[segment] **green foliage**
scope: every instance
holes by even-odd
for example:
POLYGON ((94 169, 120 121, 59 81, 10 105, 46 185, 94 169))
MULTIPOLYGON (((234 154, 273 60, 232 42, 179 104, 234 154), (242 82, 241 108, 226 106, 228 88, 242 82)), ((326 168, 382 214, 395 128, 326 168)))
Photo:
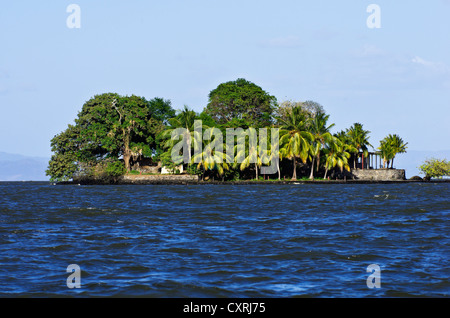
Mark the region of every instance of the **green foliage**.
POLYGON ((219 124, 224 124, 234 119, 242 119, 249 120, 252 127, 263 127, 271 124, 271 116, 276 106, 276 98, 270 95, 257 85, 241 78, 236 80, 220 84, 217 88, 211 91, 209 95, 209 102, 205 111, 219 124))
POLYGON ((171 155, 171 151, 170 151, 162 153, 160 157, 162 167, 165 167, 171 174, 175 173, 177 168, 183 162, 174 162, 172 159, 171 155))
POLYGON ((368 142, 369 138, 370 131, 365 130, 363 129, 363 125, 359 123, 355 123, 353 126, 348 129, 347 130, 348 140, 354 147, 357 151, 362 151, 367 157, 368 151, 368 146, 372 146, 369 141, 368 142))
POLYGON ((235 148, 236 158, 241 158, 242 160, 239 166, 240 170, 242 171, 248 168, 252 163, 255 169, 256 179, 258 179, 258 169, 262 166, 263 162, 263 155, 261 144, 262 143, 258 143, 257 132, 254 128, 250 128, 247 130, 247 134, 241 134, 238 137, 238 144, 244 145, 244 149, 240 149, 236 145, 235 148))
POLYGON ((106 175, 111 178, 116 179, 122 176, 127 172, 123 163, 119 161, 114 161, 112 162, 107 163, 105 170, 106 175))
MULTIPOLYGON (((227 157, 226 150, 226 145, 222 144, 221 150, 220 148, 219 140, 211 136, 211 141, 203 144, 202 150, 192 156, 191 163, 197 163, 197 169, 202 169, 204 173, 209 170, 217 172, 220 177, 223 177, 225 171, 230 169, 229 163, 231 159, 227 157)), ((214 130, 210 130, 212 134, 214 130)))
POLYGON ((68 181, 72 179, 77 170, 77 166, 75 162, 75 157, 70 154, 57 154, 52 156, 47 170, 46 171, 46 175, 50 176, 50 181, 55 181, 59 182, 64 181, 68 181))
POLYGON ((186 170, 187 174, 200 176, 204 173, 203 172, 202 170, 197 168, 197 165, 190 165, 186 170))
POLYGON ((97 182, 110 184, 111 183, 116 183, 126 172, 124 164, 120 161, 116 159, 111 158, 97 162, 95 165, 87 166, 83 169, 83 171, 77 174, 76 179, 80 181, 91 181, 95 180, 97 182))
POLYGON ((196 119, 198 119, 196 112, 190 109, 189 108, 189 107, 185 105, 183 109, 184 110, 179 111, 179 112, 176 117, 172 118, 169 120, 170 128, 185 128, 191 131, 195 130, 194 129, 194 123, 196 119))
POLYGON ((252 122, 250 119, 246 118, 233 118, 233 119, 221 125, 222 128, 239 128, 246 129, 251 128, 253 123, 252 122))
POLYGON ((363 125, 359 123, 352 124, 354 125, 345 131, 347 136, 346 141, 350 147, 346 147, 349 152, 354 154, 354 168, 356 168, 356 162, 358 157, 358 153, 362 150, 363 156, 368 157, 368 146, 372 146, 369 141, 369 137, 370 131, 364 130, 363 125))
POLYGON ((296 180, 297 176, 296 170, 297 166, 297 159, 301 159, 302 163, 306 163, 310 155, 310 144, 313 139, 313 136, 309 130, 309 123, 310 119, 305 114, 300 107, 294 107, 289 111, 285 119, 283 118, 279 118, 282 124, 282 129, 280 132, 281 135, 280 140, 281 151, 284 157, 293 160, 293 174, 292 179, 296 180))
POLYGON ((389 163, 391 163, 391 168, 393 168, 394 159, 398 153, 406 153, 407 145, 398 135, 392 135, 390 134, 386 137, 380 141, 380 147, 378 148, 381 152, 383 160, 383 167, 389 168, 389 163))
POLYGON ((225 170, 223 176, 224 180, 231 181, 236 181, 240 179, 241 177, 239 169, 235 169, 231 167, 230 168, 229 170, 225 170))
MULTIPOLYGON (((142 157, 153 157, 158 150, 157 137, 164 129, 164 124, 175 113, 169 101, 158 98, 148 101, 142 97, 134 96, 123 96, 113 93, 107 93, 100 95, 96 95, 84 104, 75 121, 75 126, 71 125, 63 132, 53 138, 51 142, 53 154, 47 173, 53 181, 70 180, 75 174, 84 176, 93 175, 92 170, 97 168, 102 162, 116 161, 123 156, 125 168, 129 172, 132 162, 142 157)), ((121 171, 116 163, 107 169, 113 178, 121 171)))
POLYGON ((197 119, 202 121, 202 124, 207 127, 218 127, 218 125, 214 119, 207 113, 204 111, 198 115, 197 119))
POLYGON ((76 121, 77 125, 82 128, 81 138, 86 140, 88 145, 84 150, 86 159, 97 159, 107 157, 117 158, 123 156, 126 169, 130 171, 130 159, 142 156, 150 157, 156 151, 156 137, 164 128, 164 122, 174 113, 169 101, 165 101, 159 98, 148 101, 144 98, 133 95, 131 96, 121 96, 109 93, 109 94, 98 95, 86 102, 76 121))
POLYGON ((445 176, 450 176, 450 162, 445 159, 441 159, 431 158, 432 159, 428 159, 418 168, 421 172, 421 174, 424 174, 426 179, 430 180, 432 178, 441 178, 445 176))
POLYGON ((170 100, 165 100, 162 98, 157 97, 147 102, 149 103, 148 104, 148 108, 150 112, 151 118, 155 119, 155 120, 160 122, 165 125, 167 125, 170 118, 172 118, 176 116, 176 112, 175 111, 172 107, 171 102, 170 100))
POLYGON ((114 101, 121 97, 117 94, 107 93, 108 94, 96 95, 85 103, 75 120, 76 126, 79 130, 77 139, 82 145, 78 152, 79 159, 84 162, 91 162, 109 155, 119 157, 121 142, 115 135, 116 131, 114 123, 118 121, 119 116, 113 107, 114 101))
POLYGON ((325 159, 325 172, 324 179, 326 179, 328 171, 336 167, 337 165, 340 169, 342 173, 344 169, 350 172, 350 167, 348 163, 348 159, 349 159, 351 155, 345 149, 343 142, 337 137, 333 136, 331 140, 327 144, 327 146, 324 151, 325 159))
POLYGON ((312 135, 312 139, 310 145, 310 154, 312 157, 312 163, 311 168, 310 179, 314 179, 314 167, 315 161, 317 164, 317 171, 319 170, 320 164, 321 153, 326 145, 331 143, 336 142, 330 132, 330 130, 335 124, 327 125, 330 116, 321 111, 317 111, 310 122, 309 129, 312 135))
MULTIPOLYGON (((356 123, 348 129, 333 135, 329 132, 335 124, 328 124, 329 118, 321 105, 313 101, 276 103, 276 99, 256 85, 244 79, 221 84, 209 93, 209 103, 203 112, 199 114, 185 106, 183 110, 175 113, 170 101, 158 97, 150 100, 135 95, 123 96, 113 93, 97 95, 86 102, 72 125, 51 140, 53 154, 46 172, 53 181, 65 181, 76 178, 87 178, 115 182, 125 173, 140 173, 131 170, 135 163, 151 164, 157 160, 174 173, 183 160, 173 162, 172 149, 183 138, 189 144, 187 170, 189 174, 202 175, 203 179, 219 177, 225 180, 260 178, 259 169, 275 159, 279 179, 290 172, 292 159, 293 167, 292 179, 297 179, 297 168, 302 171, 301 176, 308 174, 314 180, 314 171, 325 170, 325 178, 330 169, 348 170, 350 153, 354 154, 354 167, 360 151, 367 155, 369 143, 369 131, 364 130, 362 124, 356 123), (226 128, 241 128, 248 131, 273 127, 281 128, 279 142, 276 148, 261 147, 262 142, 272 143, 261 139, 256 145, 245 139, 246 149, 235 149, 235 155, 241 155, 243 162, 231 162, 227 157, 225 140, 216 137, 220 130, 225 137, 226 128), (183 128, 183 135, 172 141, 171 134, 179 128, 183 128), (195 126, 195 120, 202 120, 202 127, 195 126), (296 164, 299 159, 303 164, 296 164)), ((392 166, 395 155, 406 151, 406 144, 398 135, 390 135, 381 141, 380 149, 386 162, 392 166)), ((423 170, 429 176, 438 174, 423 170)))
POLYGON ((46 175, 50 176, 50 181, 67 181, 71 180, 78 169, 77 161, 80 154, 79 151, 81 145, 78 140, 78 136, 80 132, 79 128, 70 124, 65 131, 55 136, 51 141, 51 149, 54 153, 51 158, 48 168, 46 171, 46 175))
MULTIPOLYGON (((165 161, 167 165, 171 164, 167 160, 173 160, 169 154, 171 154, 173 147, 183 139, 188 146, 189 144, 187 158, 189 163, 191 160, 192 154, 199 146, 198 141, 202 139, 202 138, 196 130, 195 122, 198 118, 197 114, 186 106, 184 108, 176 117, 170 119, 169 122, 170 126, 161 133, 158 137, 161 141, 161 147, 167 154, 161 155, 160 159, 165 161), (179 129, 183 129, 184 131, 182 135, 180 135, 178 139, 172 139, 172 133, 179 129)), ((174 164, 180 165, 183 160, 174 164)), ((201 126, 202 130, 206 127, 205 126, 201 126)), ((178 154, 184 157, 185 154, 178 154)))

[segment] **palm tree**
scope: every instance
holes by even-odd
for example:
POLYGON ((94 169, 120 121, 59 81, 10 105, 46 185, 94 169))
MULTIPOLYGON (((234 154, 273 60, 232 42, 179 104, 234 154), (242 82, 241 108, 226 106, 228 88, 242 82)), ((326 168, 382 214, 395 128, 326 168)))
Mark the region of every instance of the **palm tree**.
POLYGON ((368 150, 367 146, 373 147, 368 140, 370 131, 363 130, 363 125, 359 123, 355 123, 350 129, 347 129, 347 134, 349 138, 349 141, 356 151, 354 161, 354 167, 356 170, 356 162, 359 152, 362 151, 362 169, 364 169, 364 156, 368 157, 368 150))
MULTIPOLYGON (((199 149, 200 143, 202 139, 202 135, 195 129, 195 120, 197 119, 197 115, 195 111, 191 110, 185 105, 184 108, 175 118, 168 119, 170 126, 161 134, 162 138, 166 140, 163 145, 164 149, 169 149, 169 152, 173 148, 177 141, 176 140, 172 140, 171 136, 173 131, 179 128, 185 129, 185 133, 183 135, 188 146, 188 165, 191 165, 192 151, 193 147, 195 152, 195 150, 199 149)), ((209 128, 203 125, 201 130, 209 128)))
MULTIPOLYGON (((280 163, 286 156, 286 150, 287 149, 283 148, 280 149, 279 137, 278 139, 278 143, 274 143, 274 139, 271 139, 271 143, 269 143, 269 148, 268 146, 266 150, 260 149, 260 154, 262 162, 262 164, 266 164, 274 162, 276 163, 276 165, 278 176, 278 180, 281 180, 281 176, 280 163)), ((264 142, 267 142, 267 140, 263 139, 262 140, 260 135, 260 144, 264 142)))
POLYGON ((392 138, 391 144, 392 144, 394 156, 392 159, 391 166, 392 169, 393 167, 393 163, 396 155, 400 153, 406 153, 406 151, 408 143, 405 143, 401 137, 397 135, 394 134, 391 138, 392 138))
POLYGON ((350 138, 345 131, 341 130, 341 131, 333 135, 340 140, 339 141, 343 144, 343 150, 349 153, 357 153, 358 151, 359 150, 355 148, 350 140, 350 138))
POLYGON ((329 118, 329 115, 327 115, 323 112, 317 112, 311 121, 309 128, 313 138, 311 142, 310 150, 312 158, 312 164, 311 168, 310 179, 314 179, 314 169, 315 161, 317 161, 317 171, 319 170, 320 160, 320 154, 322 150, 326 143, 331 142, 332 136, 329 130, 335 125, 333 124, 327 126, 327 122, 329 118))
MULTIPOLYGON (((284 148, 280 149, 279 146, 279 140, 278 138, 278 143, 274 144, 274 140, 272 139, 271 138, 271 143, 268 144, 271 146, 264 150, 261 149, 261 159, 263 164, 267 164, 273 162, 273 160, 276 164, 276 166, 278 174, 278 180, 281 180, 280 162, 285 156, 285 150, 284 148)), ((267 140, 261 139, 260 140, 260 144, 263 142, 267 142, 267 140)))
POLYGON ((320 162, 320 158, 322 147, 321 143, 316 141, 312 141, 312 143, 310 146, 310 150, 311 162, 312 162, 311 166, 311 170, 310 174, 309 179, 313 180, 314 178, 314 169, 316 159, 317 161, 317 171, 319 168, 320 162))
POLYGON ((392 152, 392 148, 389 143, 387 137, 380 141, 380 146, 378 149, 380 150, 382 159, 383 159, 383 168, 386 168, 386 165, 389 166, 390 160, 392 160, 393 156, 392 152))
POLYGON ((211 136, 215 133, 214 129, 210 129, 211 135, 209 136, 211 141, 205 140, 203 142, 202 152, 197 152, 192 156, 191 163, 197 163, 197 169, 203 169, 202 181, 207 170, 217 170, 219 176, 223 176, 225 170, 229 170, 230 166, 228 164, 231 160, 223 150, 225 145, 224 146, 222 138, 214 138, 211 136))
POLYGON ((338 137, 333 136, 330 142, 327 143, 327 147, 324 150, 326 160, 325 163, 325 172, 324 179, 326 179, 329 170, 334 169, 337 165, 340 169, 342 173, 344 169, 350 172, 350 167, 348 164, 348 160, 350 157, 350 153, 345 150, 345 145, 338 137))
POLYGON ((380 141, 380 147, 378 148, 381 152, 383 159, 383 167, 389 168, 389 163, 391 163, 391 169, 393 168, 393 164, 395 156, 399 153, 405 153, 407 148, 407 143, 405 143, 401 137, 395 134, 393 135, 390 134, 386 137, 380 141))
POLYGON ((283 152, 286 157, 293 160, 293 173, 292 180, 296 180, 297 178, 296 170, 298 157, 305 164, 309 156, 309 152, 310 142, 313 138, 312 134, 308 131, 308 119, 300 107, 295 107, 290 110, 285 118, 279 118, 282 124, 281 129, 280 145, 284 149, 283 152))
POLYGON ((262 165, 264 160, 266 160, 266 154, 262 151, 261 142, 267 142, 267 140, 261 140, 258 145, 258 141, 256 129, 252 128, 248 128, 246 132, 238 135, 237 138, 238 145, 234 146, 236 164, 238 164, 241 171, 245 170, 247 168, 252 164, 254 164, 256 176, 256 180, 258 180, 258 170, 262 165))

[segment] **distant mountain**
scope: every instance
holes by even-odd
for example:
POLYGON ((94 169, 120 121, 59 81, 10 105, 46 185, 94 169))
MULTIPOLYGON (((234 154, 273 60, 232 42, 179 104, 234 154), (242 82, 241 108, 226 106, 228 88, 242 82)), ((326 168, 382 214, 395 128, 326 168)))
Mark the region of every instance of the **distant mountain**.
POLYGON ((406 176, 408 179, 414 176, 425 176, 419 174, 420 172, 418 168, 427 159, 433 158, 450 160, 450 150, 434 151, 418 151, 410 150, 403 154, 398 154, 394 160, 394 167, 398 169, 406 169, 406 176))
POLYGON ((21 155, 0 152, 0 181, 48 181, 49 177, 45 175, 45 170, 47 169, 49 160, 48 158, 36 157, 32 157, 21 155))

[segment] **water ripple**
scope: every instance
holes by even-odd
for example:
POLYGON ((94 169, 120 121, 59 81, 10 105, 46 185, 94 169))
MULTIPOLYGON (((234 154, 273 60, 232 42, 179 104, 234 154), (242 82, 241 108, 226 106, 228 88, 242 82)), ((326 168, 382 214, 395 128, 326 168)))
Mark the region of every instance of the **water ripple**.
POLYGON ((450 215, 449 184, 343 185, 272 185, 242 186, 220 185, 184 186, 55 186, 45 183, 0 183, 0 295, 34 297, 73 296, 177 297, 419 297, 427 296, 450 297, 449 245, 450 215), (78 264, 82 270, 82 289, 70 290, 66 285, 68 264, 78 264), (378 290, 367 289, 367 268, 372 263, 382 267, 382 288, 378 290))

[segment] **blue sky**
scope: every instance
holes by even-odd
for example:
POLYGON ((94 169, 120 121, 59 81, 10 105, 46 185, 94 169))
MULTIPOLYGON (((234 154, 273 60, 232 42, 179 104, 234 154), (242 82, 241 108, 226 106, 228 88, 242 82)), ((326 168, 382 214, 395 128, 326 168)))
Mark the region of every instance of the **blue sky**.
POLYGON ((221 83, 242 77, 255 83, 281 100, 313 100, 322 104, 338 130, 348 128, 356 121, 372 132, 370 140, 375 147, 386 134, 398 134, 409 143, 409 150, 449 150, 450 114, 450 0, 410 1, 353 0, 341 1, 236 0, 130 1, 12 1, 3 3, 0 12, 0 151, 35 156, 50 157, 50 139, 72 123, 84 102, 96 94, 115 92, 125 95, 134 94, 148 98, 161 97, 171 100, 174 107, 180 109, 185 105, 199 112, 207 105, 207 94, 221 83), (369 15, 365 10, 373 2, 381 7, 381 29, 369 29, 365 23, 369 15), (68 5, 74 3, 81 7, 81 29, 69 29, 66 24, 68 5))

